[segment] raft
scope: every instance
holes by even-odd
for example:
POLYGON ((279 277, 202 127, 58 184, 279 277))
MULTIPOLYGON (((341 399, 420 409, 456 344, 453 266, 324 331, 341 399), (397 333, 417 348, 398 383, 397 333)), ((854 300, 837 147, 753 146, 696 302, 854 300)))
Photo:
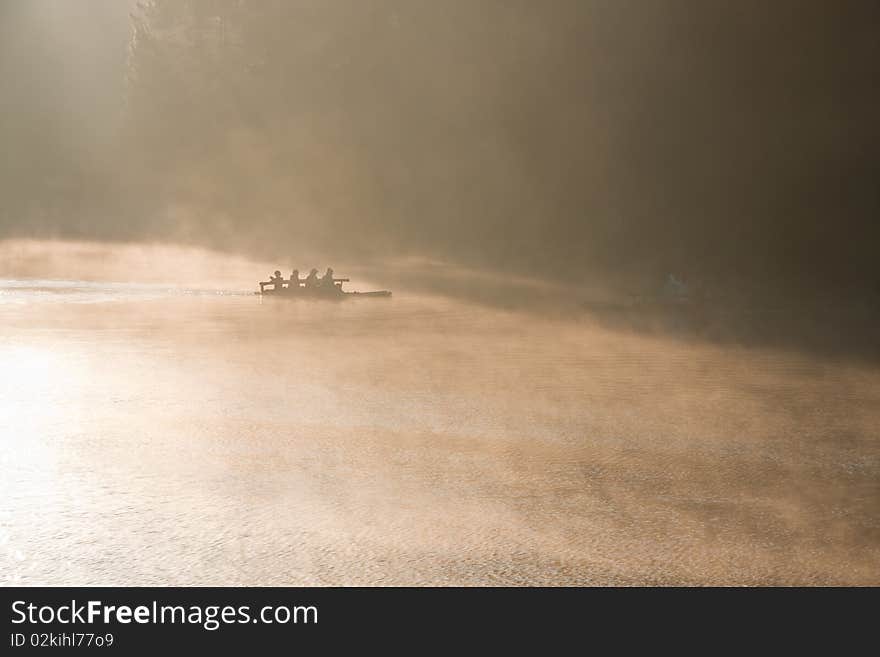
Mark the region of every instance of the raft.
POLYGON ((254 292, 254 294, 259 296, 274 297, 290 299, 300 299, 304 298, 315 299, 336 299, 359 298, 385 298, 393 296, 391 291, 386 290, 362 292, 354 291, 351 292, 342 290, 339 285, 334 285, 332 290, 320 287, 310 288, 302 286, 292 289, 285 287, 280 290, 269 288, 254 292))

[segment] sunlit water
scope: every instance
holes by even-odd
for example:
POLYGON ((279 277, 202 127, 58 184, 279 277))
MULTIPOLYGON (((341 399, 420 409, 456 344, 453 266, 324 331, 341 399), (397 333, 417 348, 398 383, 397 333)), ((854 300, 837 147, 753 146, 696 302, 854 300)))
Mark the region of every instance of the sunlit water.
POLYGON ((588 319, 556 319, 398 291, 392 299, 262 302, 250 293, 87 281, 3 280, 0 287, 0 579, 8 584, 498 584, 880 584, 880 375, 873 367, 608 329, 588 319))

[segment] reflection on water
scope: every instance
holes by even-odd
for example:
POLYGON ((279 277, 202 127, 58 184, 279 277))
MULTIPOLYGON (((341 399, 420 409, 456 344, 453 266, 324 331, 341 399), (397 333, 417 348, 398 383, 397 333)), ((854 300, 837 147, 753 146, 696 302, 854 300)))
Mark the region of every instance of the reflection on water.
POLYGON ((0 581, 28 584, 631 584, 880 583, 880 376, 876 370, 781 353, 697 344, 618 332, 586 320, 553 320, 401 291, 391 300, 261 302, 250 294, 189 291, 157 285, 5 280, 0 288, 0 581))

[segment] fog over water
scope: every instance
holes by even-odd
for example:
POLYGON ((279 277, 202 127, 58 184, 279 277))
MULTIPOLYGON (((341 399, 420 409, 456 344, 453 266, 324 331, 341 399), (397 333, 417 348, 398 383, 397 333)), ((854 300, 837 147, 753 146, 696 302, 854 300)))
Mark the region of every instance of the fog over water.
POLYGON ((880 202, 876 174, 880 144, 880 4, 855 0, 553 0, 77 0, 0 1, 0 434, 0 584, 880 584, 880 202), (252 294, 271 271, 331 266, 351 290, 393 290, 392 298, 270 299, 252 294))
MULTIPOLYGON (((547 317, 401 288, 392 299, 267 301, 222 280, 201 288, 161 282, 58 281, 0 280, 0 455, 4 475, 0 480, 0 572, 8 584, 876 584, 880 557, 880 453, 875 436, 880 417, 880 373, 875 368, 776 350, 726 346, 609 328, 589 317, 547 317)), ((202 259, 210 271, 227 259, 204 252, 183 251, 180 262, 202 259)), ((175 249, 159 248, 151 256, 168 262, 175 249)))

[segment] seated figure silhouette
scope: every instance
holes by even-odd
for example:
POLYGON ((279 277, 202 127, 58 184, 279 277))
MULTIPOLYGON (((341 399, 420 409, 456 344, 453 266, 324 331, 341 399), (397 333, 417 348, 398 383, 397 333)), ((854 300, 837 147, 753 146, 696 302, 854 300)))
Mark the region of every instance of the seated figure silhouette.
POLYGON ((313 268, 305 280, 305 287, 310 288, 315 288, 319 286, 318 269, 313 268))
POLYGON ((321 287, 326 291, 330 292, 334 291, 334 274, 333 269, 328 267, 324 275, 321 279, 321 287))
POLYGON ((283 290, 285 280, 281 274, 280 270, 276 270, 272 276, 270 276, 270 281, 263 281, 259 282, 261 293, 265 291, 265 286, 272 285, 273 291, 281 293, 283 290))

